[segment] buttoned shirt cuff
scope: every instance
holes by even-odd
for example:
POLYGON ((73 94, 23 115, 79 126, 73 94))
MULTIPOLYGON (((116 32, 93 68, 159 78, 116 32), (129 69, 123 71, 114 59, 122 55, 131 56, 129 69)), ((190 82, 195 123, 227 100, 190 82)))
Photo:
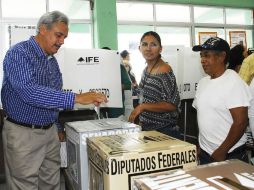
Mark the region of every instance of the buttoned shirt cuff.
POLYGON ((75 100, 75 95, 76 97, 75 93, 71 92, 70 92, 66 94, 65 101, 65 109, 73 109, 74 108, 75 100))

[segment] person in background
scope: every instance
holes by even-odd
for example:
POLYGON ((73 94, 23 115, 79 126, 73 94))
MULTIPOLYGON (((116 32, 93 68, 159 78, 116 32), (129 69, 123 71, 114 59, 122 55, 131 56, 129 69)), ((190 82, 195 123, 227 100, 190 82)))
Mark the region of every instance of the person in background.
POLYGON ((40 189, 47 190, 60 190, 60 144, 56 124, 61 131, 61 128, 57 122, 59 109, 73 109, 74 103, 87 104, 93 103, 97 106, 101 103, 107 101, 106 97, 99 93, 90 92, 81 94, 77 94, 70 92, 64 92, 62 89, 62 76, 57 61, 54 56, 60 48, 68 34, 68 18, 62 13, 58 11, 54 11, 43 14, 40 18, 37 25, 37 32, 36 36, 31 36, 29 40, 18 43, 9 49, 6 54, 3 63, 4 74, 3 83, 1 91, 1 99, 6 116, 2 133, 3 139, 4 154, 7 190, 18 190, 23 189, 36 190, 40 189))
POLYGON ((249 108, 248 109, 249 125, 251 131, 252 137, 253 139, 254 135, 254 80, 252 80, 250 84, 250 88, 252 97, 249 108))
POLYGON ((132 83, 132 87, 137 87, 137 84, 135 76, 133 72, 132 73, 132 68, 130 64, 130 56, 128 51, 126 50, 125 50, 120 53, 122 60, 122 62, 126 69, 128 73, 132 83))
POLYGON ((226 69, 226 65, 228 61, 230 47, 226 41, 217 37, 210 38, 201 45, 194 46, 192 50, 195 51, 200 51, 201 64, 207 76, 201 79, 198 84, 196 94, 193 102, 193 106, 197 111, 197 115, 199 131, 199 146, 198 153, 200 161, 200 164, 205 164, 216 161, 223 161, 229 159, 239 159, 247 162, 247 157, 245 149, 246 137, 244 133, 246 128, 248 119, 247 110, 250 103, 251 95, 248 85, 241 79, 237 73, 229 69, 226 69))
POLYGON ((243 61, 242 65, 239 72, 240 77, 241 77, 249 86, 254 76, 254 53, 252 53, 246 57, 243 61))
MULTIPOLYGON (((131 81, 127 72, 123 64, 120 64, 121 79, 122 95, 122 101, 123 107, 121 108, 108 108, 106 112, 108 112, 108 117, 111 118, 116 118, 121 116, 125 114, 125 107, 124 103, 125 99, 124 90, 131 90, 131 81)), ((108 47, 103 47, 102 49, 110 50, 112 49, 108 47)))
MULTIPOLYGON (((122 62, 126 69, 131 80, 132 84, 132 95, 133 97, 137 97, 138 87, 134 73, 132 72, 132 68, 130 64, 130 56, 128 51, 127 50, 123 50, 120 54, 122 59, 122 62)), ((133 99, 133 107, 135 108, 138 104, 138 99, 136 98, 137 99, 133 99)))
POLYGON ((139 123, 141 126, 143 131, 155 130, 173 137, 180 138, 180 132, 177 124, 179 113, 180 102, 180 98, 177 86, 176 81, 172 68, 161 59, 161 54, 162 48, 160 36, 154 31, 151 31, 144 33, 140 41, 139 49, 146 61, 147 67, 144 69, 140 84, 139 85, 140 92, 139 97, 140 103, 132 112, 129 118, 129 122, 134 122, 139 116, 139 123))
POLYGON ((240 69, 244 59, 248 56, 247 49, 241 44, 239 44, 230 49, 229 58, 228 64, 229 63, 227 68, 230 69, 234 70, 238 73, 240 69))

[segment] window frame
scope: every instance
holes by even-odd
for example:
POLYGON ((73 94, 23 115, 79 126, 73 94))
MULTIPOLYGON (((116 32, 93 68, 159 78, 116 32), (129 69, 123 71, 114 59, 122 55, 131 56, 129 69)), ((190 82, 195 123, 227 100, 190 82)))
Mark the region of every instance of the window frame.
MULTIPOLYGON (((190 42, 190 47, 193 47, 194 45, 198 45, 198 36, 196 36, 196 29, 201 28, 210 28, 214 30, 215 29, 219 30, 221 34, 220 37, 226 39, 224 40, 228 40, 227 37, 229 34, 227 33, 229 29, 250 30, 251 30, 253 37, 254 31, 254 25, 248 25, 230 24, 226 24, 226 9, 232 7, 219 6, 199 5, 195 5, 185 4, 183 5, 189 6, 190 12, 190 22, 167 22, 157 21, 156 16, 156 5, 164 5, 162 4, 169 5, 182 5, 184 4, 157 2, 148 2, 142 1, 142 3, 148 3, 153 5, 153 17, 154 15, 153 21, 149 21, 143 22, 145 21, 131 21, 117 20, 117 23, 118 27, 121 26, 129 26, 134 25, 147 26, 151 26, 155 32, 156 30, 157 32, 157 27, 189 27, 190 29, 189 36, 190 42), (195 6, 209 8, 209 7, 214 8, 221 8, 223 11, 223 23, 198 23, 194 21, 194 8, 195 6)), ((122 0, 117 0, 116 3, 126 3, 124 2, 133 3, 140 3, 140 1, 122 0)), ((251 40, 252 44, 249 44, 250 47, 254 45, 254 36, 251 40)), ((121 46, 118 40, 118 47, 122 47, 121 46)), ((246 8, 245 10, 251 10, 250 8, 246 8)), ((239 8, 240 10, 245 9, 243 8, 239 8)))

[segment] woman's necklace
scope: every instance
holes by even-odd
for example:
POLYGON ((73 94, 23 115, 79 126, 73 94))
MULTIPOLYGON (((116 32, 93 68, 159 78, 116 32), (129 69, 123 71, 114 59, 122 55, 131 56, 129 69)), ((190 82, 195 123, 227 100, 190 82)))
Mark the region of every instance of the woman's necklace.
MULTIPOLYGON (((140 86, 139 91, 139 96, 138 94, 139 100, 139 104, 142 104, 143 103, 144 95, 144 87, 148 78, 150 75, 152 71, 155 67, 155 65, 157 65, 159 63, 160 57, 159 57, 154 64, 148 74, 145 74, 143 81, 142 86, 140 86)), ((148 67, 147 65, 146 72, 148 68, 148 67)))
MULTIPOLYGON (((148 73, 148 74, 144 76, 144 78, 143 83, 141 88, 143 89, 147 80, 147 79, 150 75, 153 70, 158 63, 159 63, 160 58, 161 57, 157 58, 156 62, 154 63, 151 69, 148 73)), ((148 66, 147 65, 146 72, 148 70, 148 66)))

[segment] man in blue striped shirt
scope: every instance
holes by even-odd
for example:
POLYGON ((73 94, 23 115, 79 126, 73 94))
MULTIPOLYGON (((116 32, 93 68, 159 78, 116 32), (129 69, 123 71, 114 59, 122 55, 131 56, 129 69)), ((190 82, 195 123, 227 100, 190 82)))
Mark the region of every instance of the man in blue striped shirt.
POLYGON ((75 103, 86 104, 92 104, 98 105, 102 102, 108 101, 105 96, 101 94, 92 92, 80 94, 76 94, 62 91, 62 76, 57 61, 53 55, 58 51, 68 34, 68 18, 62 12, 54 11, 45 14, 40 18, 37 27, 37 34, 26 41, 21 42, 10 48, 6 54, 3 65, 4 69, 4 76, 1 94, 3 108, 7 116, 4 124, 3 135, 4 152, 6 176, 8 189, 14 190, 18 189, 31 190, 41 189, 46 190, 52 189, 56 190, 60 190, 60 143, 58 137, 56 128, 59 109, 72 109, 75 103))

